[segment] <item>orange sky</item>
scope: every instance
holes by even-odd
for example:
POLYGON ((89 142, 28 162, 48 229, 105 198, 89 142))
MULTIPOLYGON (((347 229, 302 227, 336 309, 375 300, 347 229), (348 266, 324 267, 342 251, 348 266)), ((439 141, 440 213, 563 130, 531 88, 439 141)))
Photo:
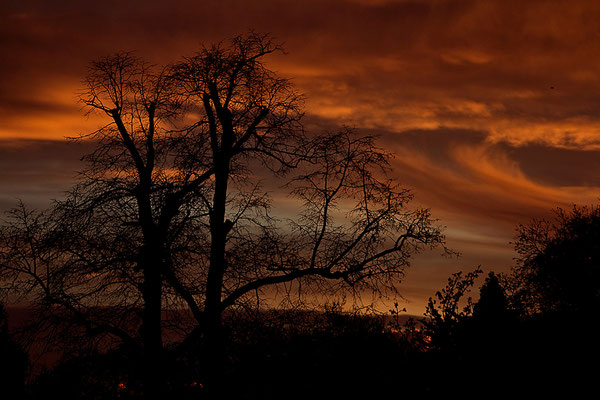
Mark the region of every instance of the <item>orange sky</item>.
POLYGON ((472 270, 480 263, 485 270, 507 270, 514 256, 510 243, 516 225, 534 216, 545 215, 552 207, 597 202, 600 189, 600 1, 430 0, 281 0, 253 1, 237 0, 105 1, 100 2, 4 0, 0 6, 0 44, 3 60, 0 64, 0 208, 7 209, 19 198, 41 207, 70 187, 84 149, 64 143, 63 137, 93 130, 98 121, 84 117, 75 98, 89 61, 114 51, 133 50, 156 63, 171 62, 196 50, 199 44, 231 37, 250 28, 271 34, 283 41, 289 54, 269 59, 271 67, 290 79, 307 95, 306 127, 316 129, 344 124, 381 137, 381 143, 396 154, 393 171, 399 180, 415 190, 417 202, 430 208, 447 228, 449 245, 463 257, 449 260, 430 254, 419 258, 407 278, 404 291, 409 311, 421 314, 425 300, 456 270, 472 270))

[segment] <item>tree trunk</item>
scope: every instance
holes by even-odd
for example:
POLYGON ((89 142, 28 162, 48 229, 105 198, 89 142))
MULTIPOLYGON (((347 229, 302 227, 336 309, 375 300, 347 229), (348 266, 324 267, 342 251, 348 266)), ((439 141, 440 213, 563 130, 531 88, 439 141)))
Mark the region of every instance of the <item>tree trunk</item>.
POLYGON ((207 388, 212 398, 219 389, 222 382, 225 366, 225 353, 221 314, 221 302, 223 279, 226 267, 226 240, 228 232, 227 224, 225 220, 227 190, 229 173, 229 161, 225 155, 221 153, 215 159, 215 187, 211 217, 211 255, 207 283, 205 305, 205 312, 206 316, 205 335, 207 354, 207 388))
POLYGON ((220 313, 213 313, 207 316, 205 330, 205 378, 206 390, 209 399, 213 399, 222 398, 221 394, 223 389, 226 367, 225 339, 223 335, 223 329, 220 313))
POLYGON ((160 263, 159 259, 156 251, 149 250, 145 256, 144 269, 144 285, 143 290, 144 306, 142 318, 142 327, 141 331, 144 351, 143 356, 143 384, 144 398, 148 400, 162 398, 164 376, 162 372, 162 335, 161 331, 162 303, 162 288, 160 270, 160 263))

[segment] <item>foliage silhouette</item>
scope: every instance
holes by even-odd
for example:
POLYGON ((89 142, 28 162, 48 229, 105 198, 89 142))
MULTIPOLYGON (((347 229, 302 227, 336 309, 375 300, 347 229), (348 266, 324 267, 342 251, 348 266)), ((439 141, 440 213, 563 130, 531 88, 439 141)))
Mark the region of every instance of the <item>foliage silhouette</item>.
MULTIPOLYGON (((436 294, 437 303, 430 299, 426 319, 422 320, 423 329, 415 335, 428 365, 436 366, 430 371, 430 379, 425 382, 426 391, 433 395, 456 395, 469 396, 482 395, 492 389, 497 396, 510 396, 516 393, 526 396, 582 396, 594 389, 594 369, 589 367, 600 354, 600 344, 596 338, 600 331, 595 319, 598 310, 583 310, 560 311, 555 308, 541 309, 532 314, 530 309, 518 308, 523 303, 513 304, 510 290, 515 283, 509 278, 490 273, 481 287, 478 301, 474 303, 468 298, 464 309, 456 305, 474 283, 473 274, 480 273, 479 269, 469 274, 456 273, 450 277, 447 286, 436 294)), ((586 252, 595 250, 580 246, 578 257, 587 258, 586 252)), ((526 286, 520 286, 520 290, 534 290, 526 286)), ((524 280, 518 280, 519 284, 523 285, 524 280)))
POLYGON ((473 311, 473 305, 471 297, 465 298, 482 271, 479 266, 473 271, 463 275, 462 271, 452 274, 448 279, 446 286, 435 294, 435 298, 429 298, 425 313, 425 318, 421 320, 424 327, 423 332, 430 348, 442 349, 446 351, 455 346, 455 334, 464 321, 472 315, 473 311))
POLYGON ((485 321, 500 321, 504 320, 506 315, 509 311, 509 306, 507 297, 504 288, 502 287, 498 278, 493 272, 490 272, 480 289, 480 293, 479 300, 473 305, 473 317, 478 320, 485 321))
POLYGON ((554 312, 595 312, 600 305, 600 206, 586 207, 574 206, 571 210, 556 209, 552 220, 534 219, 528 225, 519 225, 515 249, 519 255, 516 266, 509 277, 512 302, 530 314, 554 312))

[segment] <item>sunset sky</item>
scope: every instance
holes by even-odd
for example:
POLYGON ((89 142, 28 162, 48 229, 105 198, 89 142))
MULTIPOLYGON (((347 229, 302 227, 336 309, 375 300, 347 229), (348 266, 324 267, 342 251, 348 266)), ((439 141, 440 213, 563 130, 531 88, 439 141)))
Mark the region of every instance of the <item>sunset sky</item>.
POLYGON ((474 269, 480 263, 485 271, 507 271, 515 255, 510 244, 517 224, 527 222, 531 217, 548 215, 551 208, 598 202, 600 183, 600 1, 484 0, 236 0, 104 1, 100 2, 3 0, 0 9, 0 209, 5 210, 15 205, 18 197, 36 207, 45 207, 73 184, 84 149, 66 142, 64 137, 94 130, 100 121, 85 117, 76 98, 90 61, 113 52, 134 50, 141 56, 157 64, 173 62, 206 44, 252 30, 269 33, 283 43, 288 54, 268 58, 269 67, 291 80, 306 97, 306 128, 317 129, 348 125, 363 133, 379 135, 381 145, 395 154, 393 169, 396 179, 415 191, 415 203, 429 208, 446 228, 449 246, 463 255, 455 259, 440 258, 438 251, 419 258, 407 276, 403 291, 408 312, 422 314, 426 299, 442 286, 451 272, 474 269))

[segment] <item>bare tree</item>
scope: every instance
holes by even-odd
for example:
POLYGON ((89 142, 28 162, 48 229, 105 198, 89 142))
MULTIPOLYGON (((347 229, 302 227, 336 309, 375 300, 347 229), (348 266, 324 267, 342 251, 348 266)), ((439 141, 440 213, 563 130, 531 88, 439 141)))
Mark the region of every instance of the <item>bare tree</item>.
POLYGON ((413 195, 388 177, 390 155, 377 147, 373 137, 361 137, 346 129, 341 132, 307 135, 301 125, 303 99, 288 80, 282 79, 264 65, 264 57, 282 50, 268 35, 249 34, 206 48, 176 64, 157 70, 129 54, 117 54, 93 63, 81 99, 90 111, 100 111, 108 117, 109 124, 84 138, 97 141, 96 150, 87 157, 89 166, 67 200, 56 205, 50 216, 20 212, 12 224, 5 224, 1 245, 12 250, 2 254, 3 278, 11 278, 12 288, 23 288, 37 300, 72 314, 93 334, 102 334, 135 344, 138 335, 131 329, 132 314, 142 309, 141 341, 146 365, 144 384, 148 397, 160 392, 160 363, 163 346, 161 328, 165 326, 164 309, 188 308, 197 323, 188 333, 188 342, 201 337, 212 350, 206 362, 218 368, 222 343, 222 319, 224 310, 243 305, 267 288, 281 288, 292 283, 313 290, 396 290, 413 254, 443 244, 444 237, 427 210, 406 207, 413 195), (273 203, 259 178, 261 174, 283 184, 300 211, 295 215, 273 217, 273 203), (110 303, 119 319, 106 320, 82 311, 110 303), (40 242, 30 234, 34 225, 45 239, 40 242))

